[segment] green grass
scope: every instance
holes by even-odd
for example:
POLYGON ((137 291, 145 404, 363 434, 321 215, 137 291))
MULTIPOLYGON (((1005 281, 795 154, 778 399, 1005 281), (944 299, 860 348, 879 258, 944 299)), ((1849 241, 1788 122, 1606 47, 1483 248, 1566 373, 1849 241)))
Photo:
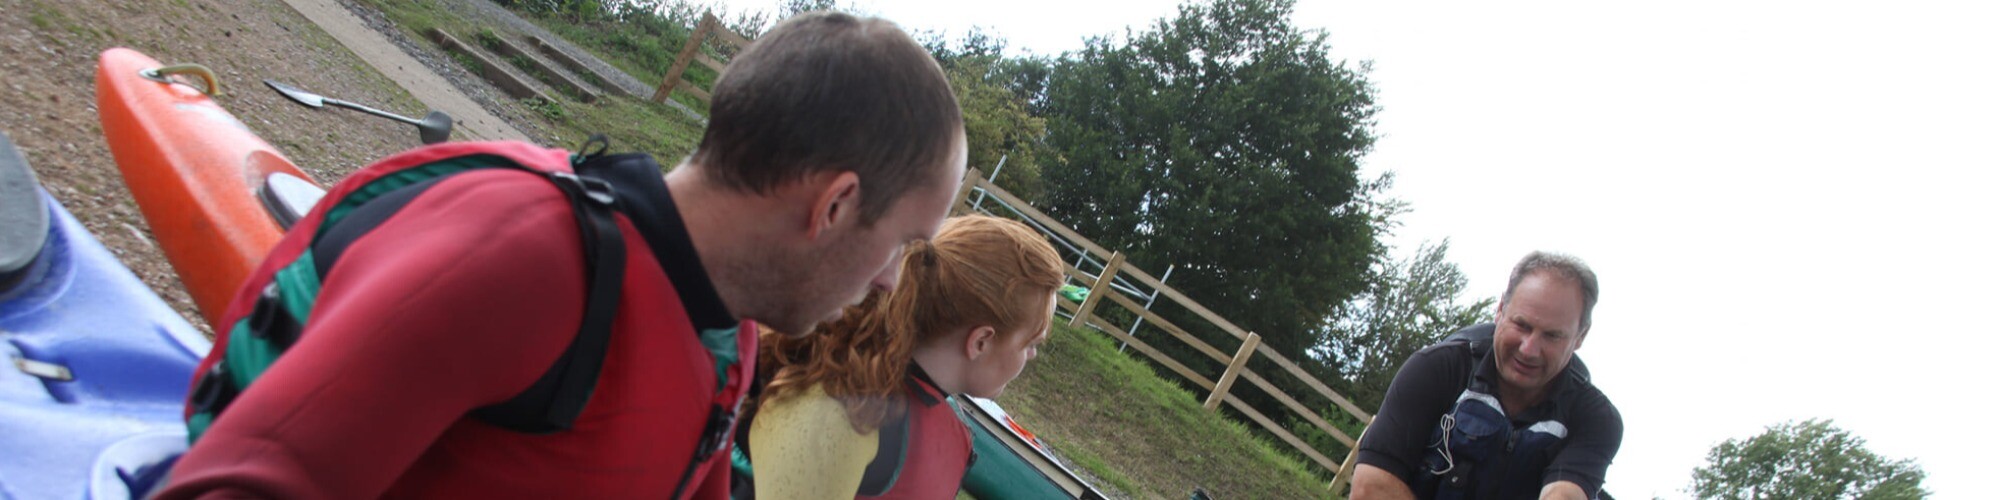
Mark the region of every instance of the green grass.
POLYGON ((523 105, 536 112, 546 119, 554 121, 561 121, 568 119, 568 113, 566 108, 562 103, 539 97, 532 97, 521 101, 523 105))
MULTIPOLYGON (((574 24, 560 18, 527 14, 521 16, 595 55, 600 59, 651 86, 657 86, 675 61, 693 27, 678 25, 669 20, 661 19, 627 23, 595 22, 587 24, 574 24)), ((718 75, 714 70, 698 63, 691 62, 681 77, 705 89, 711 88, 718 75)), ((669 97, 689 108, 706 112, 707 104, 684 92, 676 92, 669 97)))
POLYGON ((1107 487, 1124 492, 1131 492, 1142 491, 1142 487, 1093 453, 1084 449, 1071 449, 1064 455, 1079 467, 1084 469, 1101 481, 1109 483, 1099 489, 1107 487))
POLYGON ((452 52, 450 57, 473 74, 480 74, 484 72, 484 66, 478 60, 467 54, 458 52, 452 52))
MULTIPOLYGON (((536 63, 531 57, 523 55, 501 55, 500 57, 520 71, 537 80, 541 81, 554 91, 579 102, 585 99, 584 90, 564 85, 557 85, 558 76, 552 73, 536 63)), ((482 38, 482 42, 487 44, 489 51, 499 55, 498 48, 501 44, 495 39, 490 43, 485 42, 486 38, 482 38)), ((550 118, 561 120, 560 116, 550 118)))
MULTIPOLYGON (((596 22, 585 25, 573 24, 563 19, 534 15, 522 15, 527 19, 572 43, 592 52, 607 63, 641 80, 656 79, 667 73, 683 46, 693 26, 673 26, 668 21, 652 22, 634 25, 623 25, 607 22, 596 22)), ((690 80, 706 84, 711 83, 715 73, 706 67, 692 68, 688 70, 690 80)))
POLYGON ((108 30, 102 31, 95 29, 86 23, 79 23, 72 19, 62 10, 38 2, 34 2, 27 6, 31 11, 28 16, 28 21, 39 30, 46 32, 59 30, 64 31, 85 42, 95 42, 110 38, 108 30))
POLYGON ((1318 498, 1330 496, 1325 480, 1308 471, 1307 466, 1243 424, 1202 408, 1196 396, 1161 378, 1147 363, 1116 350, 1115 342, 1099 331, 1058 326, 1038 357, 1000 399, 1010 413, 1080 467, 1104 480, 1099 489, 1118 489, 1137 497, 1185 498, 1196 487, 1222 498, 1318 498))
POLYGON ((29 19, 31 24, 42 30, 46 31, 53 30, 56 23, 54 19, 59 18, 43 12, 35 12, 30 14, 29 19))
POLYGON ((429 41, 428 37, 423 34, 432 28, 441 28, 452 33, 463 33, 475 28, 474 24, 450 12, 434 2, 415 2, 384 0, 359 0, 364 4, 384 13, 388 18, 414 38, 429 41))
MULTIPOLYGON (((611 139, 613 152, 640 151, 654 154, 662 164, 669 167, 691 152, 703 133, 703 126, 684 114, 660 104, 620 97, 606 96, 594 104, 569 107, 564 128, 572 134, 564 139, 577 143, 593 133, 602 133, 611 139)), ((567 142, 561 146, 574 145, 567 142)))
POLYGON ((612 84, 599 77, 595 72, 587 71, 577 71, 571 68, 571 73, 577 78, 588 84, 606 92, 611 92, 615 90, 612 84))

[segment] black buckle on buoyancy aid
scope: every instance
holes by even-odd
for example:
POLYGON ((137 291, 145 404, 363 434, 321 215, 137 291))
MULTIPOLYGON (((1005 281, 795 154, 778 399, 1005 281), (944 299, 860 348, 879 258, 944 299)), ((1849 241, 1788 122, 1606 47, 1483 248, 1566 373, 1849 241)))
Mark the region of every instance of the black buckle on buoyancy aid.
POLYGON ((606 207, 616 207, 616 199, 611 185, 606 181, 593 177, 584 177, 568 172, 549 172, 548 176, 567 192, 572 191, 580 194, 590 201, 606 207))
POLYGON ((270 342, 278 351, 288 350, 298 339, 303 329, 302 324, 285 309, 281 289, 275 280, 262 289, 249 316, 249 333, 270 342))
POLYGON ((189 401, 193 414, 217 414, 232 402, 240 393, 240 389, 236 387, 223 363, 216 363, 211 365, 210 369, 200 377, 191 393, 189 401))
MULTIPOLYGON (((284 307, 282 291, 275 280, 262 289, 247 319, 248 332, 251 336, 266 341, 275 352, 287 351, 300 337, 304 326, 284 307)), ((234 400, 245 388, 239 386, 231 375, 225 363, 215 363, 197 381, 188 400, 194 413, 218 414, 234 400)))

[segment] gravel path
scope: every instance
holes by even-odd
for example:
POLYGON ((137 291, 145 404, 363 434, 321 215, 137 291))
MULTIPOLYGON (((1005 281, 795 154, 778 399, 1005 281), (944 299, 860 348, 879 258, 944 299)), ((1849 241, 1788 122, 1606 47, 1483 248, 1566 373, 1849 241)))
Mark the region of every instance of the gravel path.
MULTIPOLYGON (((427 105, 372 65, 297 10, 280 0, 179 0, 172 2, 133 2, 129 0, 0 0, 0 131, 12 137, 46 188, 140 279, 199 330, 210 331, 148 230, 149 225, 132 199, 102 131, 95 86, 97 54, 109 47, 131 47, 165 63, 200 63, 214 70, 228 92, 215 101, 312 177, 322 181, 340 179, 366 163, 420 145, 411 126, 348 111, 310 109, 291 102, 258 83, 269 78, 331 96, 403 114, 421 114, 427 105)), ((469 125, 459 137, 471 138, 469 125)))

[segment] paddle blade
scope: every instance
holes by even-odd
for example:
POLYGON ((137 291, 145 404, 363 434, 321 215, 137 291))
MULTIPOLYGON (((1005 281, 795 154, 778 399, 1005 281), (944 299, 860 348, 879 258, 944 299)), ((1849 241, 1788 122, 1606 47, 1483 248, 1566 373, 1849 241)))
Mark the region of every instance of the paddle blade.
POLYGON ((320 108, 324 106, 326 99, 322 96, 315 94, 272 80, 263 81, 269 87, 295 102, 311 108, 320 108))

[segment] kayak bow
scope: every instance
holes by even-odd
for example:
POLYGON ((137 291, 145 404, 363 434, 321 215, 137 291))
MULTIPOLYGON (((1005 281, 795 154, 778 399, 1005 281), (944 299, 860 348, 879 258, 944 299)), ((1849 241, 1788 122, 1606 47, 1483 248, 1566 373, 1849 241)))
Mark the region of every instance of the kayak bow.
POLYGON ((317 199, 317 183, 215 102, 207 92, 216 87, 210 74, 203 88, 173 80, 172 73, 203 74, 207 70, 191 65, 176 65, 163 72, 161 63, 131 49, 113 48, 100 55, 97 79, 99 108, 105 136, 126 183, 159 244, 213 331, 225 331, 221 318, 240 285, 283 235, 283 224, 305 213, 317 199))

